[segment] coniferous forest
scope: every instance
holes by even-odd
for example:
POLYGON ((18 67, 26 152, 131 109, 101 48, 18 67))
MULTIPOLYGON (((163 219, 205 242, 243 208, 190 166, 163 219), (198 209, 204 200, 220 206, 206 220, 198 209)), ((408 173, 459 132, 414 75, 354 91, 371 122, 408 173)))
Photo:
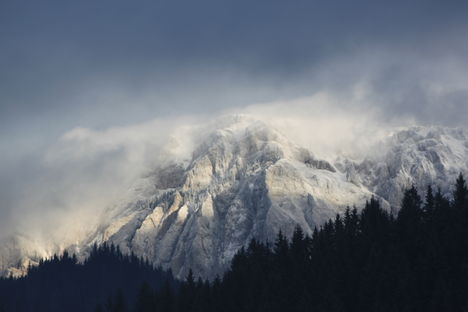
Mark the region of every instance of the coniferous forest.
POLYGON ((338 215, 308 236, 297 227, 290 240, 280 232, 275 241, 270 243, 253 240, 233 258, 230 269, 222 276, 210 281, 205 281, 189 273, 185 281, 179 283, 173 279, 170 272, 164 272, 133 256, 124 256, 113 246, 95 247, 90 256, 83 264, 77 263, 76 258, 67 254, 44 261, 37 267, 31 268, 27 276, 19 279, 4 279, 0 281, 0 307, 5 311, 147 311, 175 312, 202 311, 460 311, 468 311, 468 188, 461 174, 453 188, 453 197, 445 198, 440 191, 428 187, 425 194, 418 194, 414 186, 405 192, 399 212, 394 215, 381 208, 378 200, 371 198, 361 210, 349 209, 342 215, 338 215))
POLYGON ((147 262, 133 255, 123 255, 117 247, 105 244, 99 247, 94 245, 87 260, 80 264, 74 255, 71 256, 67 253, 40 262, 38 266, 29 268, 28 274, 24 278, 14 279, 10 278, 0 280, 0 311, 94 311, 95 307, 101 304, 105 307, 119 310, 133 303, 137 295, 139 287, 145 282, 153 289, 173 288, 177 282, 172 278, 172 274, 154 267, 147 262))

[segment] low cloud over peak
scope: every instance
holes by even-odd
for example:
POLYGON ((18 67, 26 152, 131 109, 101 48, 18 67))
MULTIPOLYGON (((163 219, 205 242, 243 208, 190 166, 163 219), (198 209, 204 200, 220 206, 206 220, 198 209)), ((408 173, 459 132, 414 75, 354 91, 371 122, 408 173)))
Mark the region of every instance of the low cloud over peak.
POLYGON ((468 17, 468 4, 464 1, 297 1, 289 3, 284 1, 136 1, 25 1, 3 1, 0 5, 0 148, 0 225, 5 233, 31 226, 33 231, 51 227, 48 217, 73 220, 70 210, 82 217, 105 205, 143 172, 160 161, 161 147, 171 143, 171 134, 185 140, 174 147, 178 155, 188 155, 197 141, 193 125, 207 124, 221 114, 245 113, 273 124, 299 144, 321 155, 334 155, 339 151, 360 153, 394 127, 412 125, 466 126, 468 122, 468 17))

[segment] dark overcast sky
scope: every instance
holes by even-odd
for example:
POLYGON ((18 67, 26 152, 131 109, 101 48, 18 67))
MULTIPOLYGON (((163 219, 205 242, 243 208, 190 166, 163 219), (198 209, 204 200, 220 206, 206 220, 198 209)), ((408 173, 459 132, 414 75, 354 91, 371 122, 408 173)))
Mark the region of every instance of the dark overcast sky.
MULTIPOLYGON (((440 58, 454 58, 466 66, 468 22, 468 1, 384 1, 368 0, 346 1, 275 1, 223 1, 123 1, 119 0, 79 1, 28 1, 17 0, 0 2, 0 121, 3 128, 29 132, 31 127, 57 127, 64 128, 82 125, 98 127, 141 120, 153 115, 187 113, 285 97, 306 95, 316 91, 309 82, 315 78, 313 73, 339 59, 352 63, 354 58, 373 50, 386 51, 391 55, 381 55, 383 63, 389 58, 391 64, 373 76, 372 86, 384 93, 389 91, 385 85, 391 85, 391 92, 410 92, 397 90, 402 77, 416 78, 419 68, 411 69, 411 61, 425 60, 429 63, 440 58)), ((335 83, 348 84, 351 79, 328 77, 335 83)), ((466 94, 457 94, 452 101, 460 101, 466 94)))
MULTIPOLYGON (((466 126, 468 120, 468 1, 390 0, 290 0, 181 1, 63 0, 1 0, 0 5, 0 194, 0 228, 10 222, 6 214, 13 213, 17 199, 29 195, 26 186, 30 180, 37 180, 46 194, 51 184, 41 183, 41 179, 46 173, 40 164, 46 150, 64 133, 76 127, 99 129, 136 124, 155 118, 172 118, 179 115, 205 114, 244 107, 253 103, 292 99, 324 92, 335 95, 334 105, 350 110, 357 106, 377 112, 382 122, 411 119, 417 123, 466 126), (360 93, 363 101, 350 100, 360 93)), ((52 179, 60 179, 61 171, 52 179)))
POLYGON ((239 107, 254 103, 307 96, 323 90, 342 95, 345 108, 347 94, 359 83, 366 85, 369 95, 367 104, 379 109, 385 118, 411 117, 422 123, 436 123, 448 125, 462 125, 468 122, 468 1, 396 0, 392 1, 364 0, 347 1, 327 0, 304 1, 300 0, 172 1, 127 1, 117 0, 45 1, 2 0, 0 4, 0 148, 4 160, 0 165, 4 177, 16 168, 10 164, 24 157, 34 157, 36 150, 54 140, 64 132, 78 126, 98 128, 136 123, 159 117, 210 112, 239 107))

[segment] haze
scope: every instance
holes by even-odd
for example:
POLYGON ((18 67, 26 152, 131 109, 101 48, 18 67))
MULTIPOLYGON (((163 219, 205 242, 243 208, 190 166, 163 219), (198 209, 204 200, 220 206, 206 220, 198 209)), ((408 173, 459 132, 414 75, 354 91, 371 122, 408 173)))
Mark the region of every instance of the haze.
MULTIPOLYGON (((388 129, 409 124, 434 124, 446 126, 467 126, 468 115, 468 2, 456 1, 281 1, 86 1, 1 1, 0 8, 0 218, 1 235, 25 230, 40 240, 50 241, 55 237, 81 230, 81 225, 142 174, 160 161, 157 151, 170 137, 221 115, 236 113, 248 114, 275 124, 300 143, 323 155, 341 150, 363 149, 388 129)), ((187 138, 187 152, 194 142, 187 138)))

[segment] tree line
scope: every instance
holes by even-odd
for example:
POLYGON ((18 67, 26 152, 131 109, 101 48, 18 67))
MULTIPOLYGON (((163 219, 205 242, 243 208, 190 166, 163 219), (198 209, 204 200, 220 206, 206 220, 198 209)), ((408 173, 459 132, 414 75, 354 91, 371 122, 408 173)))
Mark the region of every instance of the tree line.
POLYGON ((93 311, 97 305, 103 302, 108 309, 114 309, 125 303, 132 306, 136 300, 140 285, 145 281, 153 290, 158 290, 164 287, 175 287, 177 283, 170 272, 155 267, 147 261, 132 254, 124 255, 119 248, 111 244, 104 244, 100 246, 93 246, 88 257, 83 263, 79 263, 76 256, 65 251, 61 256, 55 255, 49 259, 41 260, 38 265, 29 267, 27 275, 20 278, 0 278, 0 311, 12 311, 19 312, 24 311, 51 312, 55 311, 68 312, 74 312, 93 311))
POLYGON ((67 254, 43 262, 22 279, 0 279, 0 308, 3 301, 4 311, 73 311, 134 312, 290 311, 468 311, 468 188, 461 173, 455 184, 451 198, 447 198, 438 190, 434 191, 430 185, 422 198, 414 186, 405 191, 400 210, 395 215, 383 209, 376 198, 371 198, 361 210, 350 208, 307 235, 298 227, 290 238, 279 232, 273 243, 251 240, 249 245, 239 250, 232 260, 230 268, 221 276, 209 281, 195 276, 191 270, 184 281, 174 281, 171 272, 165 272, 134 256, 124 256, 115 246, 94 247, 89 258, 82 264, 77 263, 76 258, 67 254))

